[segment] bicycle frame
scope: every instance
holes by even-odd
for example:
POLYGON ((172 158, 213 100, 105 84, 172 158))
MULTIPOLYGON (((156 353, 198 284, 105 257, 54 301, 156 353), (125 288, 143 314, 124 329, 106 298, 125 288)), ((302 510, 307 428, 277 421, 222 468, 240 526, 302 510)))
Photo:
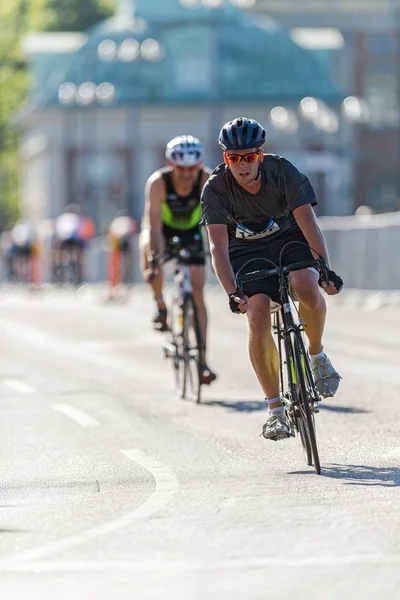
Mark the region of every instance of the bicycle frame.
POLYGON ((184 262, 185 257, 187 260, 188 256, 185 256, 186 250, 181 250, 176 260, 174 275, 174 283, 177 284, 178 291, 177 295, 182 301, 186 294, 193 294, 193 288, 191 275, 190 268, 188 264, 184 262))
MULTIPOLYGON (((187 261, 191 253, 184 249, 180 249, 174 259, 176 262, 174 269, 173 281, 175 285, 175 288, 173 292, 172 297, 178 305, 183 306, 186 295, 193 295, 193 288, 190 267, 187 261)), ((164 340, 163 345, 164 349, 170 352, 174 352, 175 348, 168 340, 164 340)), ((164 264, 172 257, 167 255, 164 264)))
POLYGON ((170 319, 169 332, 163 344, 165 358, 173 358, 176 385, 179 396, 183 399, 187 398, 187 391, 190 387, 190 397, 195 399, 198 404, 201 398, 200 363, 202 346, 200 330, 196 306, 194 301, 192 280, 189 260, 192 255, 187 249, 179 249, 176 256, 176 262, 173 280, 175 285, 169 312, 170 319), (190 336, 190 332, 194 333, 194 341, 190 336))

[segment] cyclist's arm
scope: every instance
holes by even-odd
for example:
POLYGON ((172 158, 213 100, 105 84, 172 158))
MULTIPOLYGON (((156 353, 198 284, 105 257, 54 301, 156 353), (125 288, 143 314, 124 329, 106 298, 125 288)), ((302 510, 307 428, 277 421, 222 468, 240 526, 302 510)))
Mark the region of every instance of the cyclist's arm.
POLYGON ((161 252, 162 244, 162 226, 161 205, 165 195, 165 187, 162 179, 158 174, 155 178, 151 177, 146 184, 145 193, 145 222, 148 223, 150 238, 150 250, 158 254, 161 252))
POLYGON ((311 204, 306 204, 294 209, 293 214, 297 223, 308 243, 313 250, 312 251, 314 258, 318 258, 318 254, 322 255, 326 262, 329 269, 329 258, 328 251, 324 237, 320 229, 313 209, 312 208, 311 204))
POLYGON ((218 224, 211 224, 206 227, 208 235, 211 255, 212 265, 218 279, 228 295, 235 292, 236 290, 235 280, 232 268, 230 263, 228 250, 229 244, 228 237, 228 233, 226 225, 218 224))

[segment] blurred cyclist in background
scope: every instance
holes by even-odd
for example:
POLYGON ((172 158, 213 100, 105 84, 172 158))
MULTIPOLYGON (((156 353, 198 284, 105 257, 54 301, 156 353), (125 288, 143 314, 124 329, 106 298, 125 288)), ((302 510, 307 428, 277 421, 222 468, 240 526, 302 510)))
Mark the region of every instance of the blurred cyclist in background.
POLYGON ((87 243, 95 236, 95 226, 93 220, 82 214, 82 210, 80 206, 75 204, 71 204, 66 207, 65 212, 56 218, 54 230, 54 244, 53 242, 55 274, 64 266, 68 256, 71 256, 76 264, 76 279, 75 283, 79 284, 83 282, 84 268, 84 256, 87 243))
POLYGON ((117 250, 126 257, 130 264, 132 263, 132 237, 137 231, 137 223, 129 214, 128 210, 120 210, 110 224, 108 232, 110 239, 112 249, 117 250))
POLYGON ((130 283, 132 276, 133 254, 133 236, 137 231, 137 223, 129 214, 128 210, 119 210, 107 229, 109 253, 109 279, 111 284, 110 299, 117 297, 120 285, 130 283))
POLYGON ((203 240, 200 227, 201 213, 200 198, 202 190, 211 172, 208 168, 203 166, 204 153, 203 146, 196 137, 185 135, 173 139, 168 144, 166 150, 167 167, 157 170, 147 181, 145 191, 145 211, 140 243, 142 273, 146 281, 152 288, 156 305, 156 311, 153 321, 153 327, 159 331, 167 331, 167 310, 163 295, 163 276, 158 257, 162 252, 173 255, 172 240, 175 236, 180 238, 182 247, 190 249, 196 246, 198 255, 193 255, 190 266, 194 297, 198 312, 204 350, 201 355, 202 368, 200 381, 204 384, 209 384, 217 378, 207 365, 206 356, 207 315, 203 294, 205 279, 205 264, 203 240), (150 267, 155 264, 155 269, 150 267))
POLYGON ((32 256, 36 249, 35 246, 37 242, 35 230, 31 224, 22 218, 13 226, 10 232, 8 253, 7 253, 9 269, 9 279, 14 281, 29 283, 31 279, 31 270, 32 256))

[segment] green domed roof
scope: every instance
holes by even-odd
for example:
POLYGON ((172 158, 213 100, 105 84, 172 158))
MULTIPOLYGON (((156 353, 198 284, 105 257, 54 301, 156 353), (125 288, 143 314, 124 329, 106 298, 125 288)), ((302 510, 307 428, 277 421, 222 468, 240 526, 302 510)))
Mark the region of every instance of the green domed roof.
POLYGON ((59 86, 66 81, 79 85, 90 80, 95 83, 110 82, 115 88, 114 102, 118 104, 155 103, 285 101, 297 101, 309 95, 333 102, 343 98, 343 94, 334 83, 325 62, 320 62, 317 53, 302 49, 291 40, 286 29, 272 21, 263 26, 247 13, 231 5, 223 9, 211 9, 203 7, 195 9, 184 8, 178 0, 137 0, 134 20, 127 12, 121 12, 91 29, 86 42, 79 50, 66 54, 43 54, 35 57, 33 102, 40 105, 54 105, 59 103, 58 94, 59 86), (101 61, 98 48, 108 48, 101 61), (156 40, 160 46, 160 54, 156 57, 158 46, 148 40, 156 40))

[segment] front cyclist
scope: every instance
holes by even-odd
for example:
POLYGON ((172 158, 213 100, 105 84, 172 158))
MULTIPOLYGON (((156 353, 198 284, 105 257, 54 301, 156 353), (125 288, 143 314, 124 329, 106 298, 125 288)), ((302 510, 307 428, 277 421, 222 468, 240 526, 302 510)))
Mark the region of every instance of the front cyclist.
MULTIPOLYGON (((236 313, 247 313, 249 332, 249 350, 251 362, 269 407, 269 417, 263 428, 263 434, 266 439, 276 440, 290 437, 289 425, 279 393, 279 357, 271 332, 271 301, 280 302, 279 287, 277 277, 250 282, 244 287, 245 297, 239 298, 235 283, 235 274, 242 268, 246 272, 264 268, 266 258, 278 265, 282 251, 282 265, 312 260, 315 253, 322 255, 329 266, 328 251, 312 207, 316 202, 315 193, 307 177, 297 170, 295 166, 282 157, 265 154, 262 149, 266 134, 264 128, 254 119, 238 118, 224 125, 220 133, 219 143, 223 150, 224 162, 215 169, 204 188, 202 199, 204 218, 210 240, 213 267, 228 296, 231 310, 236 313)), ((319 273, 308 269, 290 273, 289 280, 299 300, 301 317, 305 322, 312 368, 318 390, 323 397, 333 396, 338 388, 340 378, 326 354, 322 342, 326 312, 326 304, 318 286, 319 273)), ((330 285, 321 284, 327 295, 337 294, 344 283, 333 271, 329 270, 330 285)))
POLYGON ((167 311, 163 295, 163 276, 161 268, 156 262, 156 258, 161 252, 172 253, 171 242, 175 236, 180 238, 182 246, 189 248, 197 247, 200 255, 192 257, 190 266, 194 298, 198 312, 201 332, 203 341, 201 382, 208 385, 217 378, 207 365, 206 356, 207 314, 203 294, 205 279, 205 264, 203 243, 200 226, 201 214, 200 198, 203 187, 212 171, 203 166, 204 150, 199 140, 189 134, 172 139, 167 145, 166 152, 168 166, 156 171, 147 181, 145 191, 145 210, 143 226, 140 238, 142 272, 146 282, 151 286, 156 304, 156 313, 153 320, 153 326, 156 330, 163 331, 167 330, 167 311), (156 269, 150 267, 155 261, 156 269))

